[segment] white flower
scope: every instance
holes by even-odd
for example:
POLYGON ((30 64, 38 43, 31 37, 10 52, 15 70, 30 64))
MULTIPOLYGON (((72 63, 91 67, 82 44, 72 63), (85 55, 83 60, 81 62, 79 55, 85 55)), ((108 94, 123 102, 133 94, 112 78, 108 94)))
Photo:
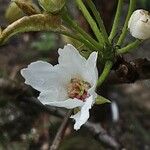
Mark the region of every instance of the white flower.
POLYGON ((128 27, 132 36, 138 39, 145 40, 145 39, 149 39, 150 37, 150 16, 149 12, 141 9, 139 10, 134 11, 130 18, 130 19, 128 23, 128 27))
POLYGON ((36 90, 40 91, 39 99, 42 104, 48 105, 67 108, 68 109, 79 108, 79 111, 74 115, 70 118, 74 118, 76 122, 73 128, 77 130, 89 119, 89 110, 95 102, 97 95, 95 92, 96 84, 98 77, 98 73, 96 65, 97 57, 97 52, 92 53, 87 60, 79 54, 78 50, 73 46, 68 44, 62 49, 58 49, 59 56, 58 60, 59 64, 54 66, 48 63, 43 61, 39 61, 31 63, 27 68, 21 70, 21 74, 25 79, 25 83, 32 86, 36 90))

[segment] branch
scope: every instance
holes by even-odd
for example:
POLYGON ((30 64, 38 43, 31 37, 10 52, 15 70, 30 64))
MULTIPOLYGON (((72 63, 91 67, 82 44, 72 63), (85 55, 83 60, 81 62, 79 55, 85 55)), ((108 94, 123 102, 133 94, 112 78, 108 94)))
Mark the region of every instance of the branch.
POLYGON ((67 127, 70 116, 72 114, 72 110, 69 110, 64 119, 58 131, 52 144, 50 148, 50 150, 57 150, 61 142, 67 127))
POLYGON ((102 142, 105 146, 109 146, 110 148, 117 149, 120 147, 118 143, 110 136, 108 134, 106 131, 106 130, 103 129, 100 123, 93 123, 88 121, 84 126, 90 131, 97 140, 102 142))
POLYGON ((139 80, 143 80, 150 79, 150 60, 146 59, 147 58, 143 59, 141 58, 133 60, 133 61, 128 62, 126 61, 122 58, 120 59, 119 57, 118 63, 117 61, 115 65, 114 66, 114 71, 112 71, 108 79, 107 78, 107 83, 112 84, 118 84, 129 83, 133 83, 139 80))

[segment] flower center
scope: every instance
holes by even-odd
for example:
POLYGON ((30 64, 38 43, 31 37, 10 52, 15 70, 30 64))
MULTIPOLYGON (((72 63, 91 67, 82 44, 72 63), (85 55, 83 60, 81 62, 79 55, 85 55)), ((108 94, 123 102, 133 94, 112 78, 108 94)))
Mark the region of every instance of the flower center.
POLYGON ((89 83, 84 81, 77 78, 73 78, 68 85, 67 90, 68 88, 68 94, 69 98, 75 98, 79 99, 83 101, 85 101, 86 98, 90 96, 88 92, 88 90, 91 86, 89 83))

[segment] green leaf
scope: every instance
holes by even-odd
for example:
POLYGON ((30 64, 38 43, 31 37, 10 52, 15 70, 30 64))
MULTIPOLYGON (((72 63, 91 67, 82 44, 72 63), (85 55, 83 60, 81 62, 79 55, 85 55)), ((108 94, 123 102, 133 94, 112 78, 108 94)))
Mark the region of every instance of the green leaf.
POLYGON ((94 103, 98 105, 106 103, 111 103, 111 101, 107 99, 102 96, 98 95, 96 99, 96 103, 94 103))
POLYGON ((0 44, 2 44, 7 41, 10 37, 18 33, 20 33, 32 31, 54 31, 52 32, 60 31, 61 24, 61 20, 59 15, 55 15, 41 14, 37 14, 35 15, 22 17, 22 18, 16 21, 11 24, 5 29, 2 32, 0 36, 0 44))

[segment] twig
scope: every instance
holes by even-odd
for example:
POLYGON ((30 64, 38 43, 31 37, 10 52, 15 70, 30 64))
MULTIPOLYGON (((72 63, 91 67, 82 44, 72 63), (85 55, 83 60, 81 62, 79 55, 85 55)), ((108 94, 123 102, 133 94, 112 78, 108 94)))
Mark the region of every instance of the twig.
POLYGON ((52 144, 50 148, 50 150, 57 150, 61 142, 63 137, 68 124, 69 118, 72 112, 72 110, 69 110, 62 123, 58 131, 52 144))
POLYGON ((106 130, 103 129, 100 123, 93 123, 88 121, 84 126, 89 130, 98 141, 101 141, 104 145, 114 149, 119 149, 119 144, 110 136, 108 134, 106 131, 106 130))

